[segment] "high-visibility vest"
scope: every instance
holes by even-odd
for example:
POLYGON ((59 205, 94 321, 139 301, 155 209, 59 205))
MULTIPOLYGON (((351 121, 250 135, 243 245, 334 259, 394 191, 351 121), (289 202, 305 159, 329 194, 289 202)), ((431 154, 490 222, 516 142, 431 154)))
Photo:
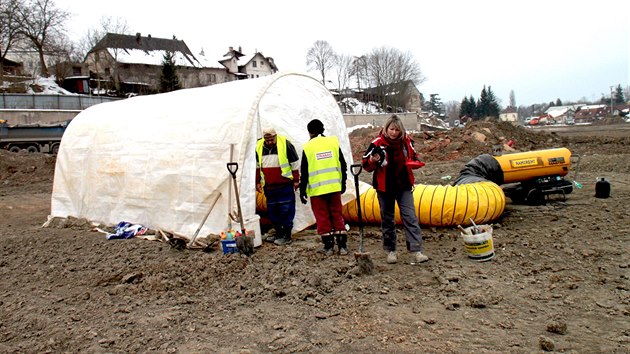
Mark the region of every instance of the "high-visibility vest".
POLYGON ((341 191, 341 180, 342 176, 341 165, 339 159, 339 143, 337 137, 333 136, 329 137, 318 136, 310 140, 303 146, 304 152, 308 162, 308 183, 306 191, 308 196, 316 196, 341 191))
MULTIPOLYGON (((281 171, 282 176, 292 180, 293 176, 291 166, 288 160, 286 144, 287 140, 285 136, 276 135, 276 140, 277 154, 281 171)), ((256 151, 258 156, 258 161, 260 169, 261 183, 264 187, 265 186, 263 169, 262 162, 263 161, 262 154, 264 142, 264 138, 257 141, 256 151)))

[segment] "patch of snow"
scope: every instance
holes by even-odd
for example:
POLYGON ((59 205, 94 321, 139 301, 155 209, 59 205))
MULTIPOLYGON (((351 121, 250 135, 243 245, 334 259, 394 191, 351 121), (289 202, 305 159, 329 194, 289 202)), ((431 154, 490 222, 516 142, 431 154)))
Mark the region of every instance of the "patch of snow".
POLYGON ((347 127, 347 131, 349 135, 351 133, 355 130, 363 128, 374 128, 374 125, 370 124, 372 123, 367 123, 369 124, 358 125, 350 127, 347 127))
MULTIPOLYGON (((115 50, 110 48, 108 50, 111 56, 117 59, 117 62, 131 64, 144 64, 160 66, 163 62, 164 57, 167 52, 163 50, 154 50, 147 52, 143 50, 135 49, 126 49, 122 50, 118 49, 115 50)), ((199 63, 195 64, 192 58, 180 52, 174 52, 174 61, 176 65, 188 67, 196 67, 201 65, 199 63)))
POLYGON ((46 78, 42 77, 37 77, 30 83, 39 86, 43 88, 43 92, 34 92, 29 83, 26 93, 31 94, 53 94, 72 95, 76 95, 76 94, 66 90, 59 86, 55 81, 55 76, 46 78))
POLYGON ((369 102, 365 103, 361 101, 356 98, 349 97, 341 100, 340 105, 346 108, 347 113, 352 114, 352 113, 357 114, 368 114, 379 113, 383 112, 379 108, 378 104, 374 102, 369 102))

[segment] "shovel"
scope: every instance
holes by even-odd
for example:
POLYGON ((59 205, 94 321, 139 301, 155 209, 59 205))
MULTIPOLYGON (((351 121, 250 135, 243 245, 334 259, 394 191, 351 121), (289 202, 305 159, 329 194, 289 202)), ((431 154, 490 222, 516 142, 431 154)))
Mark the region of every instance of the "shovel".
POLYGON ((222 194, 220 192, 215 198, 210 207, 207 213, 200 224, 189 243, 186 246, 190 248, 194 243, 201 229, 205 224, 209 215, 212 211, 216 203, 222 194))
POLYGON ((231 162, 227 164, 227 168, 232 177, 234 186, 235 194, 237 205, 238 215, 241 228, 241 236, 236 239, 237 250, 243 254, 247 256, 253 254, 254 245, 253 237, 247 236, 244 224, 240 201, 240 198, 236 178, 236 173, 238 170, 238 162, 231 162))
POLYGON ((364 239, 364 231, 360 198, 359 185, 359 176, 362 170, 361 164, 353 164, 350 169, 352 174, 354 177, 354 181, 356 193, 356 200, 358 216, 359 226, 360 231, 359 234, 359 246, 358 251, 354 255, 360 272, 366 274, 372 274, 374 270, 374 265, 371 259, 369 254, 364 251, 363 243, 364 239))

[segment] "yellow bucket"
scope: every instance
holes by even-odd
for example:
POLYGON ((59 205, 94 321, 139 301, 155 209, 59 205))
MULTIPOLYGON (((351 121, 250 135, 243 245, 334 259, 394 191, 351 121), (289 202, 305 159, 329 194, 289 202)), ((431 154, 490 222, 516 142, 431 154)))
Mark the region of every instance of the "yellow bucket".
POLYGON ((493 230, 491 225, 478 225, 476 226, 471 226, 466 228, 460 233, 463 239, 465 248, 469 258, 479 261, 486 261, 492 259, 494 256, 494 250, 492 234, 493 230))

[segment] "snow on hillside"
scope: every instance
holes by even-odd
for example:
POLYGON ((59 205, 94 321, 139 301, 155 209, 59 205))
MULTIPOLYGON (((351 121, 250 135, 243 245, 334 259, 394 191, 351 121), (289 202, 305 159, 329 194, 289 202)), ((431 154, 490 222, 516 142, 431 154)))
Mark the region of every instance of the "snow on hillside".
POLYGON ((32 84, 28 86, 26 93, 31 94, 37 93, 42 94, 54 94, 71 95, 75 95, 75 94, 64 89, 57 85, 55 81, 55 77, 44 78, 42 77, 37 77, 32 84), (39 87, 44 91, 35 92, 32 87, 35 85, 39 87))
POLYGON ((8 90, 13 87, 14 91, 9 92, 19 92, 29 94, 49 94, 72 95, 77 95, 60 87, 55 81, 55 77, 43 78, 45 77, 35 77, 37 78, 23 81, 13 82, 6 80, 0 85, 0 89, 4 91, 8 90))

